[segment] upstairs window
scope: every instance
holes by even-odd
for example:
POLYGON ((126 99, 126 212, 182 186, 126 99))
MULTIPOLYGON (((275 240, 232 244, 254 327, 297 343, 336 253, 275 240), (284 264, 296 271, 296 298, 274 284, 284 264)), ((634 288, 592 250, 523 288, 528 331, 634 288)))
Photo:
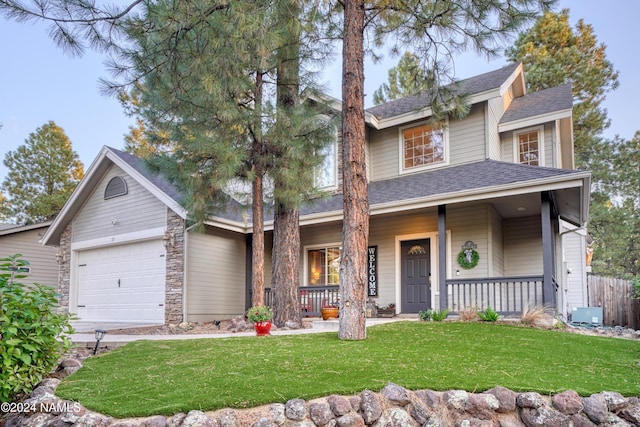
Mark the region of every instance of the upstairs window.
POLYGON ((323 158, 323 162, 318 166, 314 172, 314 183, 317 188, 329 188, 337 186, 337 161, 336 157, 337 147, 337 143, 335 140, 326 145, 320 153, 323 158))
POLYGON ((538 166, 543 166, 543 151, 542 128, 536 128, 534 129, 529 129, 519 133, 515 133, 514 142, 514 149, 516 156, 516 163, 538 166))
POLYGON ((446 162, 446 134, 442 125, 438 125, 422 124, 422 125, 411 127, 401 129, 401 149, 402 153, 401 158, 403 171, 410 171, 422 169, 429 166, 446 162))

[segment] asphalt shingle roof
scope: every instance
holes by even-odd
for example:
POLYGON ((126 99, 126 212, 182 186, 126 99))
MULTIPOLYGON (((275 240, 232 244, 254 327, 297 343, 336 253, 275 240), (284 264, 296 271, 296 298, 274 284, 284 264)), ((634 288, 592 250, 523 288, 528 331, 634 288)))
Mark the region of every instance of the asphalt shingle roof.
POLYGON ((567 83, 562 85, 532 93, 513 99, 510 105, 498 123, 505 123, 522 119, 541 115, 557 111, 571 109, 573 104, 571 83, 567 83))
MULTIPOLYGON (((179 204, 184 200, 184 195, 179 188, 160 173, 151 171, 146 165, 143 159, 123 151, 111 147, 107 147, 116 155, 144 177, 157 188, 179 204)), ((212 214, 232 221, 240 222, 244 222, 243 214, 247 209, 237 201, 230 197, 224 212, 217 212, 212 214)))
MULTIPOLYGON (((499 69, 453 83, 458 85, 459 92, 469 95, 477 94, 500 87, 513 73, 519 64, 510 64, 499 69)), ((396 100, 367 109, 366 111, 380 119, 392 117, 419 110, 430 105, 430 97, 424 93, 396 100)))
MULTIPOLYGON (((569 175, 582 172, 570 170, 549 168, 489 160, 472 163, 419 173, 403 175, 399 177, 380 181, 369 182, 369 203, 371 207, 381 204, 424 198, 486 188, 487 190, 496 186, 509 185, 515 186, 531 181, 569 175)), ((319 200, 301 209, 301 215, 305 215, 342 210, 343 196, 339 194, 326 199, 319 200)))

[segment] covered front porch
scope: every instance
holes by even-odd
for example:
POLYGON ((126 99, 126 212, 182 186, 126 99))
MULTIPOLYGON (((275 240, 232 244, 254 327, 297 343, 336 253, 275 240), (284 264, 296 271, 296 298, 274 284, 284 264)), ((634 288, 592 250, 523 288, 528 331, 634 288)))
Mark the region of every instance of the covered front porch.
MULTIPOLYGON (((370 301, 381 307, 395 306, 395 314, 416 314, 421 310, 450 310, 454 313, 467 308, 483 310, 489 307, 504 315, 520 313, 529 307, 543 305, 564 315, 571 307, 571 293, 583 293, 582 277, 584 262, 579 249, 571 248, 572 260, 565 253, 564 234, 581 239, 578 234, 586 216, 585 200, 588 193, 582 179, 569 182, 551 183, 525 179, 522 188, 513 188, 513 184, 482 189, 472 194, 454 193, 423 199, 400 199, 392 204, 382 202, 383 196, 371 197, 369 249, 375 249, 376 257, 375 293, 369 293, 370 301), (474 245, 480 258, 473 267, 460 265, 457 257, 467 244, 474 245), (573 224, 570 234, 562 228, 565 223, 573 224), (566 280, 569 271, 572 281, 566 280)), ((337 197, 318 203, 315 210, 301 213, 301 240, 300 301, 304 316, 319 316, 322 305, 338 303, 339 263, 342 239, 341 200, 337 197)), ((275 297, 268 288, 264 299, 269 304, 275 297)), ((371 182, 370 195, 375 196, 380 189, 371 182)))
MULTIPOLYGON (((484 310, 490 307, 502 315, 519 314, 528 307, 547 305, 553 304, 558 287, 554 279, 552 277, 552 294, 545 299, 544 290, 544 276, 521 276, 517 277, 483 278, 479 279, 449 279, 445 280, 447 303, 444 308, 449 308, 453 314, 470 306, 478 310, 484 310)), ((320 317, 322 307, 331 306, 338 306, 339 298, 339 286, 335 285, 328 286, 316 286, 300 287, 299 291, 301 307, 303 317, 320 317)), ((265 305, 272 306, 275 297, 270 288, 265 288, 265 305)), ((423 310, 434 308, 424 305, 423 310)), ((402 314, 401 310, 397 309, 395 314, 402 314)))

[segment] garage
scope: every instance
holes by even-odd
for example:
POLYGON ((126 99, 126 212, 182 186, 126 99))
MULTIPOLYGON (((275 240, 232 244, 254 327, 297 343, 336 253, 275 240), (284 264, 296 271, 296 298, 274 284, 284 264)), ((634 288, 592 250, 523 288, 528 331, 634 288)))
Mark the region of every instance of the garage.
POLYGON ((165 312, 165 250, 161 239, 84 250, 77 253, 78 288, 77 313, 81 321, 104 322, 134 322, 156 324, 163 324, 165 312))

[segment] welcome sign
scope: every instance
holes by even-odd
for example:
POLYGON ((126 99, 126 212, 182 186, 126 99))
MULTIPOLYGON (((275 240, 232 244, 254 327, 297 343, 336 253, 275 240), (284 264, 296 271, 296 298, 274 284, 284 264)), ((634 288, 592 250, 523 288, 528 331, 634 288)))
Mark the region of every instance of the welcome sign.
POLYGON ((368 246, 368 267, 367 269, 368 273, 368 296, 378 296, 377 266, 377 246, 368 246))

